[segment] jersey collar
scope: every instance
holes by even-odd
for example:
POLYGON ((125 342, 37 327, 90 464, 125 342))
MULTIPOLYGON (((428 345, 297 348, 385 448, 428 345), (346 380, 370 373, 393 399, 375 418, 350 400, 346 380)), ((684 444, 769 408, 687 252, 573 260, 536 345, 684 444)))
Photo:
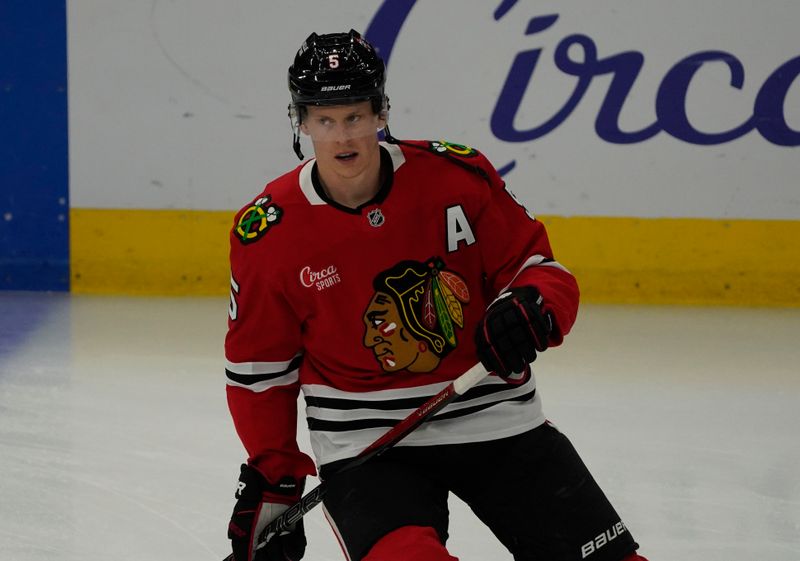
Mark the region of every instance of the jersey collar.
POLYGON ((311 205, 328 205, 348 213, 359 214, 364 207, 371 206, 382 203, 388 195, 391 189, 394 173, 406 162, 401 147, 380 141, 381 167, 385 172, 385 178, 379 190, 371 200, 354 209, 338 204, 326 195, 319 180, 315 159, 311 159, 302 166, 299 176, 299 184, 302 192, 311 205))

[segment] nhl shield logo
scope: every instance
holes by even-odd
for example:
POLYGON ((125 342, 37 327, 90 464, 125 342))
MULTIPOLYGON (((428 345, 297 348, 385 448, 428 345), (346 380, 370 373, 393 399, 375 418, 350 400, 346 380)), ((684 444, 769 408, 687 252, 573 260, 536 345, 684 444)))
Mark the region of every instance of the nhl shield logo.
POLYGON ((367 219, 369 224, 373 227, 379 227, 383 225, 385 221, 385 218, 380 209, 377 208, 370 211, 367 215, 367 219))

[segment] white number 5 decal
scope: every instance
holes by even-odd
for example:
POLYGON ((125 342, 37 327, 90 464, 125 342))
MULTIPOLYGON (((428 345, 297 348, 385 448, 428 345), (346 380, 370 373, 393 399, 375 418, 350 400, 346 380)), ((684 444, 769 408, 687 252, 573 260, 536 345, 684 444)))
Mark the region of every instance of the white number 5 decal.
POLYGON ((329 68, 334 69, 339 67, 339 54, 337 53, 333 53, 335 54, 330 54, 328 57, 329 68))
POLYGON ((236 299, 239 293, 239 286, 231 274, 231 288, 230 297, 229 312, 229 316, 232 321, 236 321, 238 317, 238 303, 236 299))

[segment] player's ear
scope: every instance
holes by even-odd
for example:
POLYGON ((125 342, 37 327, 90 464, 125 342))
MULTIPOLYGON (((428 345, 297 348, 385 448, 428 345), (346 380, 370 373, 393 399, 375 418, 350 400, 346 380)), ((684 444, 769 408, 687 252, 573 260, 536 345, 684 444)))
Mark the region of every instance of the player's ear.
POLYGON ((299 126, 300 131, 309 137, 310 133, 307 126, 305 122, 301 122, 299 126))
POLYGON ((388 123, 389 111, 390 108, 388 96, 384 95, 382 99, 381 107, 377 114, 378 120, 378 129, 383 129, 386 125, 388 123))

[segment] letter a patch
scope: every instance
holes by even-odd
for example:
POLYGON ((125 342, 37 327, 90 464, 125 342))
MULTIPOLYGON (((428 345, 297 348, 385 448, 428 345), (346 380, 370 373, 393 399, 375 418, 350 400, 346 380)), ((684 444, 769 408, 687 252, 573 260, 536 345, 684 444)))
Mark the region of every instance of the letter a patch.
POLYGON ((457 205, 446 208, 447 238, 447 245, 449 253, 457 251, 459 242, 465 242, 467 246, 474 244, 476 240, 472 229, 461 205, 457 205))

